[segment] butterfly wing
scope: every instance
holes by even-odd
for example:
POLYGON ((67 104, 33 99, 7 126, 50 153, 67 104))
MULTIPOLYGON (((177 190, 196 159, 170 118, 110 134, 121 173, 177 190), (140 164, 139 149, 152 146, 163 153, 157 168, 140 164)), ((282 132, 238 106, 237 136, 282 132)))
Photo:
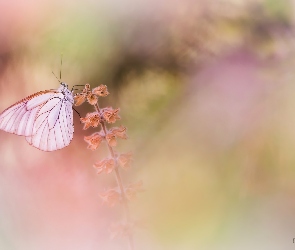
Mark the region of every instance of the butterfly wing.
MULTIPOLYGON (((73 137, 73 119, 72 102, 68 101, 67 96, 59 91, 49 90, 39 92, 24 99, 15 104, 3 111, 0 115, 0 129, 12 133, 25 136, 28 143, 35 147, 45 151, 52 151, 63 148, 68 145, 73 137)), ((72 95, 69 91, 65 94, 72 95)))
POLYGON ((61 94, 57 94, 49 100, 41 107, 36 117, 35 121, 32 135, 26 137, 27 142, 35 147, 45 151, 52 151, 63 148, 68 146, 73 137, 74 128, 73 127, 73 118, 72 103, 63 98, 63 94, 59 93, 61 94))
POLYGON ((35 118, 41 105, 42 105, 53 96, 57 92, 47 91, 41 91, 26 98, 9 107, 0 114, 0 129, 10 133, 13 133, 19 135, 27 136, 32 135, 35 118))

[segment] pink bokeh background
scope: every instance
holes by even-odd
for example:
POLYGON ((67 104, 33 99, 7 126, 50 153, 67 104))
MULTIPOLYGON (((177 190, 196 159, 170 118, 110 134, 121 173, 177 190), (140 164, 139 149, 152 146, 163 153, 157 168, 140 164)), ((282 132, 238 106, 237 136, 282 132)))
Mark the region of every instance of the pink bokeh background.
MULTIPOLYGON (((41 90, 57 88, 59 84, 51 72, 58 75, 61 67, 63 81, 70 85, 90 83, 92 87, 107 84, 111 95, 99 101, 101 106, 120 107, 122 120, 115 124, 127 126, 128 140, 120 141, 117 151, 134 153, 133 167, 129 172, 121 171, 124 184, 143 180, 145 190, 130 205, 132 217, 144 221, 144 227, 134 232, 135 249, 145 250, 244 249, 293 249, 295 234, 295 186, 294 79, 294 1, 261 0, 257 1, 169 1, 90 1, 16 1, 0 1, 0 111, 27 96, 41 90), (64 65, 59 65, 62 52, 64 65)), ((109 207, 102 203, 98 194, 117 184, 113 175, 97 175, 92 164, 108 155, 104 144, 98 151, 89 151, 83 137, 92 133, 93 129, 84 131, 78 116, 74 111, 75 135, 69 147, 50 153, 43 152, 28 145, 24 138, 0 130, 0 250, 90 249, 121 250, 128 249, 127 239, 109 239, 108 225, 122 218, 123 210, 121 206, 109 207)), ((76 109, 83 116, 92 109, 85 105, 76 109)))

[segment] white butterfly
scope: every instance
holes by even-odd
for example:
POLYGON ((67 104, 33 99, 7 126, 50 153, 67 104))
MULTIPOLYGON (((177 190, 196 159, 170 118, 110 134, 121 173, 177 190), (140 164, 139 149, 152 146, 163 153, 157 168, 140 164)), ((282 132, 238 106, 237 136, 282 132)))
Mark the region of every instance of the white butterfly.
POLYGON ((73 125, 73 111, 72 107, 74 102, 73 95, 73 91, 69 91, 67 84, 60 82, 61 85, 58 89, 41 91, 29 96, 9 107, 0 114, 0 129, 10 133, 25 136, 28 143, 37 148, 44 151, 53 151, 68 146, 73 137, 74 128, 73 125))

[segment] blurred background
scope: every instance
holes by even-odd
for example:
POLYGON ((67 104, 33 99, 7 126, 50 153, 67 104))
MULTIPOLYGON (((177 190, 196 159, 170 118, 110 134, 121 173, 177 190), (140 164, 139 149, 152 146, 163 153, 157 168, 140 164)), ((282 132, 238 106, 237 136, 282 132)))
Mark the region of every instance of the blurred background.
MULTIPOLYGON (((295 144, 295 60, 294 27, 295 2, 291 0, 218 0, 214 1, 194 0, 130 0, 42 1, 0 0, 0 111, 26 96, 41 90, 56 88, 60 85, 51 72, 59 75, 61 52, 63 56, 62 80, 70 85, 90 83, 92 88, 105 83, 112 95, 100 100, 100 106, 120 107, 122 120, 116 124, 127 126, 129 139, 118 143, 118 152, 134 152, 133 168, 129 172, 121 171, 124 184, 142 180, 145 190, 130 205, 132 217, 145 221, 145 227, 134 232, 136 250, 255 249, 295 249, 295 144)), ((126 239, 109 239, 108 226, 122 217, 122 208, 118 206, 110 208, 102 204, 99 193, 116 185, 114 175, 97 175, 91 164, 107 156, 104 144, 96 151, 88 150, 83 138, 95 130, 82 130, 78 115, 74 113, 75 127, 74 138, 69 147, 50 153, 43 152, 28 145, 24 138, 0 131, 0 249, 7 250, 77 250, 105 249, 110 250, 128 250, 126 239)), ((92 109, 86 105, 75 108, 83 116, 92 109)))

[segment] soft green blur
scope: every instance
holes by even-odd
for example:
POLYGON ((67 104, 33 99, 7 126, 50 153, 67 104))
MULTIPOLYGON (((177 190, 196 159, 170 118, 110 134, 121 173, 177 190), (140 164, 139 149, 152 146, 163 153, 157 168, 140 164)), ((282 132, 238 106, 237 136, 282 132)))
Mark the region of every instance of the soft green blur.
MULTIPOLYGON (((294 1, 259 0, 253 1, 239 0, 210 1, 144 0, 84 1, 0 1, 0 111, 28 95, 41 90, 57 88, 59 84, 52 72, 58 77, 61 69, 62 80, 70 85, 90 83, 92 87, 105 83, 112 95, 100 100, 100 106, 120 107, 122 120, 117 123, 128 127, 128 141, 119 141, 119 152, 134 152, 134 167, 129 172, 121 171, 125 183, 143 180, 145 191, 130 205, 132 217, 143 221, 145 226, 136 231, 134 237, 136 250, 255 249, 294 249, 295 226, 295 92, 294 1)), ((69 147, 53 153, 46 153, 29 146, 24 138, 0 131, 0 249, 9 250, 59 249, 84 250, 102 249, 111 250, 127 249, 126 239, 109 240, 108 225, 122 217, 122 207, 109 208, 102 205, 98 194, 115 185, 114 175, 97 175, 91 165, 108 154, 104 144, 97 152, 88 151, 82 138, 95 130, 84 130, 75 113, 75 136, 69 147)), ((91 109, 84 105, 75 109, 83 116, 91 109)))

